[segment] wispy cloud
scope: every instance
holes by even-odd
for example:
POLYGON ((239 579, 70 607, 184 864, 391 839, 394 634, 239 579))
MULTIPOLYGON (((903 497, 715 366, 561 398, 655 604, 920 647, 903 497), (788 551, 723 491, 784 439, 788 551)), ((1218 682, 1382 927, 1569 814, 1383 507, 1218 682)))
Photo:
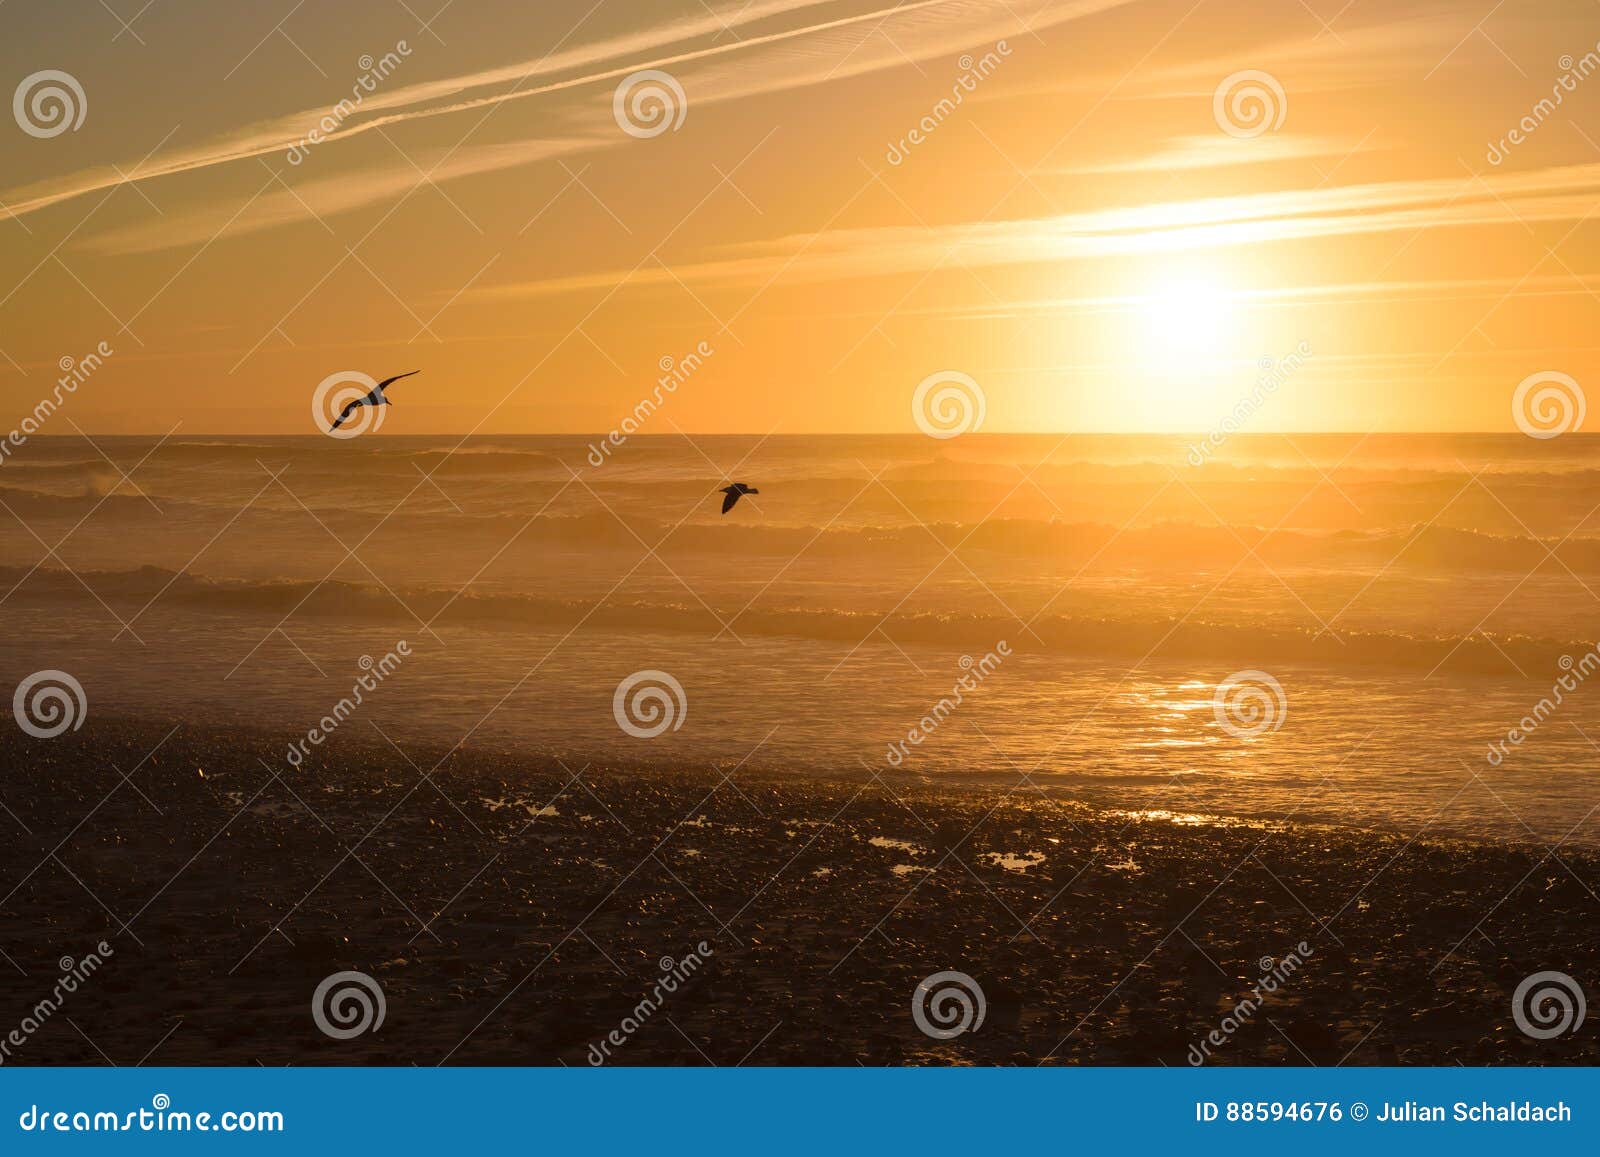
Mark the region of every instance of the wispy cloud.
MULTIPOLYGON (((1443 178, 1293 190, 1001 221, 922 227, 866 227, 792 236, 737 248, 716 260, 675 264, 671 270, 640 270, 628 280, 634 286, 680 281, 724 288, 764 284, 781 268, 789 281, 828 281, 922 271, 952 259, 966 265, 1023 265, 1077 258, 1111 257, 1439 227, 1522 226, 1535 221, 1582 220, 1593 214, 1600 187, 1600 162, 1481 177, 1443 178)), ((614 286, 627 272, 609 270, 596 274, 482 288, 473 293, 483 301, 614 286)))
MULTIPOLYGON (((437 183, 515 168, 570 153, 584 146, 580 137, 551 140, 536 139, 499 144, 466 147, 449 154, 435 150, 350 173, 301 180, 288 188, 281 186, 251 198, 245 205, 207 204, 181 212, 170 212, 155 220, 101 231, 79 245, 85 251, 111 255, 140 253, 204 244, 222 234, 237 237, 285 226, 313 222, 400 197, 420 187, 425 172, 437 183)), ((263 184, 271 181, 263 172, 263 184)))
POLYGON ((1400 1, 1384 6, 1380 16, 1346 8, 1331 29, 1315 28, 1295 36, 1262 41, 1144 71, 1129 86, 1128 94, 1166 97, 1183 94, 1210 95, 1217 81, 1239 68, 1260 68, 1292 81, 1291 91, 1346 89, 1413 81, 1461 40, 1477 18, 1423 4, 1400 1))
MULTIPOLYGON (((642 69, 676 69, 699 106, 808 86, 957 51, 983 38, 1015 35, 1128 4, 1133 0, 1077 0, 1071 3, 1024 0, 917 0, 822 21, 751 34, 737 40, 663 53, 667 49, 742 26, 755 28, 805 10, 831 5, 835 0, 768 0, 675 21, 650 29, 466 75, 384 89, 365 97, 358 111, 325 136, 319 155, 337 142, 408 121, 446 116, 603 84, 642 69)), ((0 194, 11 215, 21 216, 132 180, 146 181, 285 152, 328 112, 325 105, 258 123, 206 144, 156 157, 129 175, 115 167, 90 170, 0 194)), ((627 137, 576 130, 569 137, 538 142, 543 157, 629 143, 627 137)), ((396 171, 385 170, 357 182, 358 193, 340 199, 347 209, 390 195, 396 171)), ((195 220, 153 229, 151 237, 195 239, 211 235, 200 220, 211 215, 203 210, 195 220)), ((130 230, 118 233, 122 250, 155 248, 178 240, 141 244, 130 230)), ((268 209, 251 216, 257 224, 293 218, 268 209)), ((474 162, 455 168, 454 176, 489 171, 474 162)), ((535 159, 501 154, 512 165, 535 159)), ((452 176, 448 171, 434 174, 435 181, 452 176)))
POLYGON ((1218 133, 1170 138, 1147 152, 1097 160, 1089 160, 1062 170, 1069 173, 1159 173, 1252 165, 1319 158, 1340 159, 1375 149, 1370 141, 1345 140, 1288 132, 1242 140, 1218 133))
MULTIPOLYGON (((326 141, 345 140, 382 127, 418 118, 439 116, 583 86, 654 64, 616 65, 623 59, 660 51, 675 45, 826 4, 830 0, 762 0, 721 14, 710 10, 620 36, 570 47, 558 46, 539 57, 442 79, 383 87, 364 97, 358 113, 326 134, 326 141), (453 98, 499 86, 506 91, 462 100, 453 98), (576 70, 591 70, 558 80, 543 80, 576 70)), ((166 153, 138 166, 132 180, 146 181, 287 151, 347 93, 336 90, 324 104, 247 125, 230 134, 189 148, 166 153)), ((126 182, 129 164, 88 170, 13 190, 0 197, 16 217, 126 182)), ((736 50, 741 43, 732 42, 662 59, 689 60, 736 50)), ((802 28, 789 31, 788 35, 804 35, 802 28)))
MULTIPOLYGON (((1357 281, 1291 285, 1224 291, 1233 303, 1255 307, 1295 307, 1434 302, 1493 301, 1515 298, 1582 296, 1600 297, 1600 274, 1561 274, 1523 277, 1409 279, 1388 281, 1357 281)), ((1081 295, 994 300, 980 306, 958 305, 903 308, 899 312, 910 315, 980 320, 1036 315, 1086 315, 1128 312, 1148 308, 1151 298, 1141 294, 1081 295)))

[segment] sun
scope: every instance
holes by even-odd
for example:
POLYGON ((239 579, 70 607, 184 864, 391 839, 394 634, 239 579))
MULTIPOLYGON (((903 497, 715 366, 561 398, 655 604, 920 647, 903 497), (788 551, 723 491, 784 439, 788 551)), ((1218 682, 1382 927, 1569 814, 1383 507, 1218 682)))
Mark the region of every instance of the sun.
POLYGON ((1206 430, 1231 408, 1249 381, 1257 360, 1251 310, 1236 275, 1241 271, 1196 255, 1128 270, 1116 305, 1117 323, 1107 327, 1108 353, 1123 372, 1114 403, 1116 424, 1121 428, 1155 430, 1206 430))
POLYGON ((1148 291, 1138 301, 1138 339, 1150 355, 1159 362, 1210 357, 1231 352, 1237 336, 1237 313, 1233 288, 1219 276, 1186 271, 1157 276, 1148 291))

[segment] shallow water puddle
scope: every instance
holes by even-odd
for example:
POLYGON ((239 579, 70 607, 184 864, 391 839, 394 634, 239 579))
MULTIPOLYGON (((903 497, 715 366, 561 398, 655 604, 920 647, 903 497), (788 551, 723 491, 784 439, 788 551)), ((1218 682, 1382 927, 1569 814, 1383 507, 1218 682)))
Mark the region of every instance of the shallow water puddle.
POLYGON ((922 854, 924 849, 909 841, 879 835, 871 837, 866 841, 873 847, 902 850, 914 854, 922 854))
POLYGON ((532 818, 554 817, 560 814, 553 805, 534 806, 524 800, 505 797, 491 798, 483 797, 479 802, 493 812, 508 808, 521 807, 532 818))
POLYGON ((282 801, 266 800, 252 806, 248 809, 250 814, 264 816, 271 818, 280 818, 297 815, 301 810, 301 805, 291 801, 282 801))

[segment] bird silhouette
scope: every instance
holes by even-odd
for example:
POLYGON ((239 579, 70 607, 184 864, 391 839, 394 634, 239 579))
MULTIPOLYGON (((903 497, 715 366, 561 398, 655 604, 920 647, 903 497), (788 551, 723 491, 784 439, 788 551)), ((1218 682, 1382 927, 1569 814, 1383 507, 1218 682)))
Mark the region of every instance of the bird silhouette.
POLYGON ((392 404, 383 392, 387 386, 404 377, 410 376, 421 371, 412 371, 391 377, 380 382, 367 394, 348 403, 330 427, 330 431, 338 429, 358 407, 368 405, 387 405, 392 404))
POLYGON ((747 483, 737 482, 720 489, 725 496, 722 506, 722 511, 724 515, 729 512, 738 501, 740 497, 746 494, 759 494, 759 490, 751 487, 747 483))

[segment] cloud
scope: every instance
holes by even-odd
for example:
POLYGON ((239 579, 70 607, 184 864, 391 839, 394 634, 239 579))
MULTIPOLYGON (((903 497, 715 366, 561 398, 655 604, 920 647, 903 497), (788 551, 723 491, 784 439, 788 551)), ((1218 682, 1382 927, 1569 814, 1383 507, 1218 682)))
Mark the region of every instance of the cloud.
POLYGON ((951 261, 967 265, 1025 265, 1079 258, 1109 257, 1427 228, 1513 225, 1519 228, 1534 221, 1583 220, 1593 213, 1600 182, 1600 162, 1473 178, 1440 178, 1282 191, 994 222, 960 223, 928 227, 888 226, 841 229, 740 246, 717 259, 633 272, 622 270, 477 289, 472 294, 480 300, 510 299, 610 287, 623 279, 634 286, 683 281, 717 288, 763 285, 781 272, 789 280, 826 281, 926 271, 951 261))
MULTIPOLYGON (((347 139, 375 129, 411 119, 443 115, 567 89, 626 73, 630 68, 615 68, 541 84, 527 83, 577 69, 592 69, 643 52, 657 52, 666 47, 824 4, 830 0, 767 0, 719 15, 711 10, 624 35, 569 48, 558 45, 543 56, 453 77, 408 84, 389 84, 361 97, 358 114, 327 135, 330 140, 347 139), (506 84, 513 87, 491 96, 451 102, 450 98, 506 84)), ((328 114, 331 105, 346 97, 340 91, 326 104, 243 126, 234 133, 139 164, 125 163, 120 169, 134 172, 133 180, 149 180, 287 151, 328 114)), ((16 217, 126 182, 118 167, 104 167, 16 189, 0 197, 16 217)), ((681 55, 680 60, 732 51, 737 42, 681 55)))
MULTIPOLYGON (((113 255, 141 253, 208 243, 223 234, 234 237, 330 217, 372 204, 398 198, 421 187, 428 171, 436 183, 503 170, 558 157, 582 147, 576 137, 556 140, 533 139, 493 145, 469 146, 448 154, 433 150, 413 157, 414 164, 402 159, 362 171, 298 181, 288 189, 280 185, 270 192, 260 191, 239 208, 209 204, 183 212, 171 212, 156 220, 99 232, 79 246, 86 251, 113 255)), ((262 188, 275 184, 265 173, 262 188)))
MULTIPOLYGON (((406 122, 467 112, 618 80, 639 69, 683 69, 678 78, 691 87, 693 104, 734 100, 900 65, 971 45, 980 34, 1011 35, 1127 4, 1133 0, 1086 0, 1051 4, 1044 0, 915 0, 828 20, 747 35, 741 39, 659 55, 663 50, 740 26, 756 26, 836 0, 767 0, 717 14, 710 10, 649 29, 462 76, 379 89, 362 97, 359 107, 318 145, 319 151, 370 131, 406 122), (585 68, 580 75, 529 82, 585 68), (474 97, 470 94, 498 86, 504 90, 474 97), (884 26, 896 30, 892 41, 884 26)), ((0 193, 11 216, 21 216, 132 180, 152 180, 288 151, 329 113, 325 105, 250 125, 228 136, 135 165, 94 169, 0 193)), ((579 136, 549 154, 628 143, 626 136, 579 136)), ((387 173, 365 184, 377 196, 392 183, 387 173)), ((203 229, 172 229, 171 235, 206 235, 203 229)))
POLYGON ((1075 165, 1058 171, 1069 173, 1158 173, 1274 163, 1283 161, 1317 158, 1339 159, 1370 151, 1372 147, 1365 141, 1344 140, 1285 132, 1249 139, 1240 139, 1220 133, 1169 138, 1152 150, 1138 154, 1075 165))
MULTIPOLYGON (((1600 296, 1600 275, 1561 274, 1521 277, 1467 278, 1431 278, 1387 281, 1360 281, 1278 286, 1227 291, 1234 304, 1261 307, 1337 306, 1367 303, 1485 301, 1532 297, 1600 296)), ((978 306, 960 305, 903 308, 896 312, 913 315, 979 320, 1035 315, 1099 314, 1135 311, 1149 307, 1150 295, 1133 294, 1092 295, 996 300, 978 306)))
POLYGON ((1247 55, 1234 45, 1226 52, 1142 72, 1130 86, 1130 94, 1171 96, 1193 84, 1193 93, 1210 96, 1218 80, 1241 68, 1256 68, 1271 72, 1290 85, 1291 103, 1295 91, 1332 91, 1394 83, 1413 83, 1469 31, 1473 21, 1445 10, 1418 11, 1408 14, 1397 11, 1401 3, 1386 6, 1382 16, 1359 25, 1356 12, 1336 19, 1331 30, 1319 29, 1289 38, 1248 45, 1247 55))

